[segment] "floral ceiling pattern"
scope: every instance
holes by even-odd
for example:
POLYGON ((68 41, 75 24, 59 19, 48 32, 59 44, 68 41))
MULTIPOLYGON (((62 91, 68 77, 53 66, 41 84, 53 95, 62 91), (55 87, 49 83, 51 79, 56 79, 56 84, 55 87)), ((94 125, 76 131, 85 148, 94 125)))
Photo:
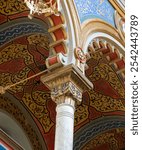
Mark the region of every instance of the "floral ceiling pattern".
MULTIPOLYGON (((42 71, 46 69, 45 60, 49 57, 50 49, 49 45, 51 41, 51 37, 47 31, 48 27, 48 22, 45 17, 41 16, 37 16, 32 21, 27 18, 28 11, 24 4, 17 0, 1 0, 0 3, 0 73, 0 86, 4 86, 10 85, 33 75, 42 71)), ((80 135, 80 132, 84 127, 89 129, 90 123, 100 118, 124 116, 124 83, 119 77, 116 73, 112 66, 110 66, 108 61, 102 56, 98 57, 94 56, 88 62, 89 69, 86 71, 86 75, 90 81, 94 84, 94 90, 86 91, 83 95, 83 99, 82 103, 76 106, 75 119, 75 135, 76 137, 80 135)), ((53 150, 54 144, 55 125, 55 121, 56 111, 55 113, 56 104, 51 100, 50 96, 50 92, 40 81, 40 77, 34 77, 36 78, 24 82, 12 88, 3 96, 10 99, 10 95, 23 106, 32 117, 42 136, 48 150, 53 150)), ((98 150, 99 148, 102 150, 120 149, 125 145, 120 139, 124 138, 124 118, 118 123, 114 123, 112 127, 108 128, 109 124, 104 124, 104 130, 100 130, 100 133, 87 139, 85 145, 79 149, 98 150)), ((3 101, 0 101, 0 109, 4 109, 8 110, 8 108, 4 105, 3 101)), ((19 111, 19 108, 8 106, 12 108, 8 112, 12 114, 15 110, 19 111)), ((37 150, 42 150, 38 142, 34 143, 37 150)), ((16 119, 22 124, 21 117, 16 119)), ((32 135, 32 131, 30 131, 32 135)))

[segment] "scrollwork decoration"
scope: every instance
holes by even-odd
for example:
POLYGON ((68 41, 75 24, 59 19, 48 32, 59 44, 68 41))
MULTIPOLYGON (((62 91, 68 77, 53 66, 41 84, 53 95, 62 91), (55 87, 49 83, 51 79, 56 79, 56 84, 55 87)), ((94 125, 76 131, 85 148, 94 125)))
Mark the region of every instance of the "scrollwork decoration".
POLYGON ((8 16, 9 15, 13 15, 18 13, 21 12, 28 10, 25 4, 23 3, 21 2, 23 1, 17 0, 1 0, 0 3, 0 7, 1 13, 8 16))

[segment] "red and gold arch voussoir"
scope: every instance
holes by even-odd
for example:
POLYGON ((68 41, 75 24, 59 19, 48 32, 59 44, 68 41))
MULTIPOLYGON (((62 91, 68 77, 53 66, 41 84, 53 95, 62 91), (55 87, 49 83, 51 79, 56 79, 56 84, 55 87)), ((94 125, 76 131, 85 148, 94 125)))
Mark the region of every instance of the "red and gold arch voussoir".
POLYGON ((48 19, 50 23, 51 26, 50 27, 48 30, 48 31, 50 34, 53 40, 50 44, 51 45, 49 45, 52 50, 52 56, 51 56, 46 60, 46 64, 48 68, 52 68, 57 67, 61 65, 61 61, 59 57, 61 55, 65 56, 67 53, 68 52, 67 49, 65 42, 65 41, 67 38, 67 34, 65 28, 65 20, 63 15, 61 14, 58 16, 57 16, 53 14, 49 15, 45 15, 48 19))
POLYGON ((90 44, 88 47, 88 51, 90 55, 91 56, 95 54, 95 53, 99 53, 108 60, 110 65, 113 67, 116 72, 121 78, 122 79, 124 80, 125 78, 125 59, 124 57, 120 52, 117 47, 113 45, 107 41, 103 39, 99 38, 95 38, 90 44))

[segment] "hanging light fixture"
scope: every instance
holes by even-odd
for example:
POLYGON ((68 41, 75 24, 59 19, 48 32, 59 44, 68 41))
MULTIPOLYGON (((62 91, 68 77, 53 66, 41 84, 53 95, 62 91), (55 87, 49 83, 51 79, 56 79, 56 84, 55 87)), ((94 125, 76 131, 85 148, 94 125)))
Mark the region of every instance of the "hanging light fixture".
POLYGON ((58 2, 58 3, 56 2, 53 3, 53 0, 24 0, 24 4, 25 2, 27 6, 30 10, 30 14, 27 16, 31 19, 32 19, 34 14, 39 14, 37 15, 43 14, 47 14, 47 13, 51 14, 55 14, 55 15, 59 16, 59 9, 58 11, 59 6, 59 0, 57 0, 58 2))

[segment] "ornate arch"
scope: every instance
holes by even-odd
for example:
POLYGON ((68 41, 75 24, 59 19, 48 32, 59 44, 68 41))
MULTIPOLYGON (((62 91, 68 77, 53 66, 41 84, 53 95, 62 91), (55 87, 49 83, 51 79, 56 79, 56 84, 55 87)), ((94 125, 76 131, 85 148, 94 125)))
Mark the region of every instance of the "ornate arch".
MULTIPOLYGON (((81 150, 90 149, 96 149, 94 150, 100 149, 104 150, 109 149, 115 149, 119 150, 124 148, 124 127, 125 121, 124 117, 125 113, 124 87, 125 75, 125 61, 124 42, 121 37, 121 35, 116 29, 99 19, 95 19, 93 20, 89 20, 82 25, 82 41, 81 46, 84 52, 87 53, 87 58, 86 75, 89 80, 93 83, 94 89, 85 93, 87 99, 83 98, 83 103, 89 106, 87 109, 89 110, 88 117, 91 120, 87 121, 86 119, 86 124, 82 127, 76 128, 74 144, 74 149, 83 149, 81 150), (105 121, 111 121, 112 117, 117 123, 113 123, 118 126, 111 129, 104 130, 107 126, 105 121), (95 111, 92 115, 91 112, 95 107, 95 111), (119 127, 118 122, 122 123, 119 127), (102 130, 98 129, 99 125, 102 130), (87 95, 89 95, 89 99, 88 101, 87 95), (92 137, 88 138, 92 133, 92 137), (103 125, 99 122, 102 121, 103 125), (121 141, 119 138, 122 136, 121 141)), ((111 126, 111 122, 110 124, 108 126, 111 126)))
POLYGON ((125 59, 124 52, 121 45, 121 48, 120 45, 115 44, 114 41, 107 40, 107 38, 101 37, 97 37, 99 38, 94 38, 91 42, 88 47, 88 52, 90 55, 90 57, 100 54, 101 56, 102 57, 103 57, 108 61, 110 66, 114 69, 117 75, 120 76, 120 77, 124 82, 125 78, 125 59))
MULTIPOLYGON (((83 102, 81 105, 77 106, 77 109, 75 119, 75 130, 77 130, 90 121, 102 116, 107 115, 120 115, 124 116, 124 89, 118 80, 118 76, 120 75, 120 78, 124 79, 124 42, 121 38, 119 32, 115 28, 101 20, 97 19, 89 20, 81 25, 77 14, 73 0, 63 0, 61 3, 61 12, 60 16, 48 15, 46 17, 42 16, 35 16, 37 30, 36 33, 39 33, 35 36, 28 37, 28 42, 32 42, 29 47, 30 51, 33 50, 34 46, 39 48, 41 53, 42 51, 45 58, 49 57, 46 61, 46 65, 49 69, 53 70, 58 67, 68 64, 73 63, 75 64, 75 60, 74 49, 79 46, 84 50, 82 51, 89 53, 90 57, 88 57, 87 63, 91 65, 90 70, 86 70, 87 77, 94 82, 94 78, 97 78, 96 73, 100 76, 104 77, 99 68, 91 77, 89 73, 94 69, 94 65, 97 61, 95 60, 102 59, 109 67, 103 66, 105 67, 104 71, 106 76, 109 70, 113 77, 117 78, 115 83, 113 79, 109 80, 110 85, 112 85, 108 87, 113 91, 105 93, 105 89, 103 89, 102 93, 94 90, 84 93, 83 102), (93 56, 95 58, 92 64, 89 62, 93 56), (48 41, 47 38, 48 33, 50 34, 48 41), (116 89, 116 84, 120 86, 116 89), (41 42, 44 40, 45 45, 41 42), (121 68, 118 64, 122 64, 121 68), (95 114, 97 116, 92 116, 95 114)), ((10 93, 17 97, 16 103, 20 102, 30 113, 36 121, 38 127, 45 139, 47 145, 49 149, 53 149, 54 136, 55 112, 55 104, 51 101, 50 97, 49 90, 42 85, 39 81, 39 78, 37 78, 11 89, 9 92, 10 93), (49 142, 48 138, 52 138, 49 142)), ((39 58, 35 55, 33 56, 28 51, 26 46, 21 45, 18 40, 14 40, 11 46, 2 45, 0 48, 4 49, 4 46, 8 46, 4 51, 4 53, 14 49, 14 53, 10 52, 13 54, 9 56, 12 58, 18 58, 19 63, 21 67, 16 67, 15 72, 19 72, 13 77, 17 77, 14 81, 10 79, 10 75, 4 76, 3 84, 10 84, 21 79, 27 78, 27 77, 45 69, 45 59, 38 62, 41 66, 32 65, 37 61, 34 57, 39 58), (24 62, 27 66, 22 71, 24 62), (20 51, 25 52, 23 56, 22 53, 17 53, 20 51), (12 45, 16 43, 19 43, 15 46, 12 45), (32 67, 29 70, 28 65, 32 67)), ((14 1, 7 0, 11 5, 12 1, 16 7, 13 8, 13 12, 7 11, 3 11, 5 9, 10 10, 9 7, 2 9, 3 13, 0 22, 3 26, 8 21, 12 24, 12 20, 16 20, 27 17, 28 11, 24 5, 20 4, 18 0, 12 0, 14 1), (14 9, 18 8, 16 11, 14 9)), ((11 62, 9 59, 8 58, 6 62, 2 67, 5 73, 7 73, 9 68, 7 62, 11 62)), ((36 135, 33 133, 27 135, 30 137, 34 136, 32 143, 38 145, 38 141, 35 140, 36 135)), ((8 106, 13 109, 17 110, 17 106, 8 106)), ((6 1, 2 0, 3 5, 1 6, 6 6, 6 1)), ((24 37, 20 42, 27 42, 24 37)), ((0 106, 6 107, 6 103, 4 106, 1 102, 0 106)), ((27 131, 32 130, 31 126, 27 131)), ((26 130, 24 124, 22 127, 26 130)), ((10 71, 13 69, 11 65, 10 71)), ((22 113, 18 111, 19 115, 22 113)), ((33 54, 37 53, 36 50, 33 54)), ((11 104, 8 100, 7 103, 11 104)), ((111 76, 107 76, 108 79, 111 76)), ((16 63, 14 61, 11 63, 16 63)), ((19 117, 18 115, 14 117, 19 117)), ((12 112, 8 110, 6 111, 12 112)))
MULTIPOLYGON (((65 56, 67 55, 68 51, 66 44, 67 34, 65 24, 65 20, 64 16, 62 12, 62 6, 61 8, 61 12, 59 16, 56 16, 52 14, 45 14, 45 16, 41 15, 42 16, 35 15, 36 20, 34 25, 38 27, 38 22, 43 22, 42 25, 43 25, 42 27, 44 31, 41 31, 42 29, 39 31, 38 30, 35 32, 35 30, 34 29, 33 33, 41 33, 39 32, 46 33, 48 32, 52 38, 49 46, 52 51, 52 53, 50 53, 50 57, 47 61, 47 66, 50 67, 55 65, 55 66, 59 63, 66 64, 66 58, 65 56), (44 22, 44 26, 43 24, 44 22)), ((16 0, 12 1, 6 1, 2 0, 1 3, 2 6, 1 11, 1 16, 0 14, 1 19, 0 23, 2 26, 0 30, 5 37, 6 35, 4 31, 9 29, 4 29, 7 21, 9 20, 11 21, 20 19, 21 21, 21 18, 26 18, 28 15, 28 10, 24 3, 21 1, 16 0), (9 6, 8 4, 9 2, 9 6)), ((19 27, 20 31, 19 33, 21 34, 21 26, 20 28, 18 25, 17 30, 16 29, 11 31, 9 34, 10 36, 18 32, 18 27, 19 27)), ((15 23, 15 26, 17 22, 16 20, 13 24, 11 23, 7 24, 7 27, 11 28, 15 23)), ((30 20, 30 22, 34 22, 32 21, 30 20)), ((14 37, 14 38, 18 36, 18 35, 14 37)), ((28 31, 30 31, 29 28, 28 31)), ((32 28, 31 26, 30 29, 32 28)), ((6 42, 7 43, 9 40, 6 42)), ((5 43, 0 43, 3 44, 5 43)))
POLYGON ((87 20, 82 26, 82 44, 81 42, 82 48, 86 50, 87 46, 91 41, 94 38, 98 37, 102 37, 107 38, 107 39, 112 41, 112 42, 117 44, 118 45, 124 50, 124 44, 125 46, 123 39, 122 41, 121 36, 117 29, 102 20, 98 19, 90 19, 92 20, 87 20))
MULTIPOLYGON (((6 1, 2 0, 1 2, 2 6, 0 17, 1 17, 0 21, 1 27, 0 31, 2 34, 5 41, 0 46, 2 57, 0 64, 1 74, 2 79, 0 85, 5 86, 10 85, 14 83, 24 79, 30 76, 46 69, 46 65, 50 69, 62 66, 68 62, 69 64, 71 59, 69 60, 65 59, 71 54, 70 51, 74 52, 72 48, 72 43, 68 47, 69 41, 67 42, 68 37, 67 33, 70 29, 66 25, 68 20, 68 16, 64 16, 68 11, 68 6, 65 1, 61 1, 61 11, 60 16, 49 15, 45 16, 41 15, 41 16, 36 15, 32 20, 28 20, 28 11, 26 6, 20 1, 16 0, 10 1, 11 0, 6 1), (45 59, 47 58, 46 63, 45 67, 45 59), (9 41, 6 37, 10 37, 9 41)), ((46 145, 49 149, 53 149, 54 145, 55 115, 55 104, 51 100, 50 96, 49 91, 40 81, 39 77, 29 81, 15 87, 9 90, 5 95, 5 99, 11 97, 12 94, 15 98, 16 96, 15 102, 21 104, 32 117, 36 123, 38 127, 38 131, 44 138, 46 145), (52 140, 48 140, 50 137, 52 140)), ((48 149, 46 148, 41 148, 41 145, 37 141, 33 141, 38 137, 32 139, 32 134, 34 137, 34 133, 26 134, 31 138, 32 143, 36 145, 33 149, 48 149)), ((12 102, 4 101, 10 104, 10 110, 6 107, 6 103, 0 103, 0 107, 5 107, 9 113, 13 111, 15 106, 15 111, 19 108, 14 105, 10 103, 12 102)), ((32 131, 32 126, 30 126, 28 132, 32 131)), ((17 112, 21 115, 20 108, 17 112)), ((26 130, 24 125, 21 127, 26 130)), ((19 117, 17 114, 13 117, 19 117)), ((72 30, 71 33, 73 35, 72 30)))
MULTIPOLYGON (((14 124, 16 125, 12 126, 13 123, 5 125, 3 123, 4 127, 4 130, 2 125, 0 126, 4 131, 7 134, 22 146, 23 146, 22 143, 25 144, 21 140, 20 143, 18 137, 16 137, 14 131, 16 132, 20 131, 16 135, 18 134, 23 135, 25 136, 27 141, 24 140, 29 147, 28 148, 40 150, 43 149, 47 149, 43 138, 31 116, 25 109, 17 100, 15 101, 14 97, 11 96, 11 99, 6 97, 10 97, 8 96, 4 96, 0 95, 0 113, 5 114, 5 116, 8 116, 8 118, 11 118, 12 122, 16 122, 14 124), (15 129, 15 128, 17 125, 19 129, 15 129), (14 138, 13 136, 14 133, 14 138)), ((2 119, 1 122, 4 119, 5 121, 5 118, 1 118, 2 119)))
MULTIPOLYGON (((85 150, 85 148, 89 150, 92 148, 93 149, 94 149, 98 146, 102 144, 109 143, 109 145, 108 149, 114 150, 112 149, 114 148, 117 150, 119 150, 119 146, 121 146, 117 143, 121 141, 117 141, 116 136, 113 132, 114 129, 121 132, 122 128, 123 130, 125 126, 124 119, 124 117, 118 116, 108 116, 106 117, 100 118, 93 121, 87 124, 82 128, 75 133, 74 146, 74 150, 85 150), (99 141, 97 140, 102 139, 99 141), (115 144, 114 142, 115 140, 115 144), (90 142, 90 146, 89 144, 90 142)), ((104 148, 102 149, 106 149, 108 147, 104 148)), ((120 145, 123 146, 125 145, 120 145)))

